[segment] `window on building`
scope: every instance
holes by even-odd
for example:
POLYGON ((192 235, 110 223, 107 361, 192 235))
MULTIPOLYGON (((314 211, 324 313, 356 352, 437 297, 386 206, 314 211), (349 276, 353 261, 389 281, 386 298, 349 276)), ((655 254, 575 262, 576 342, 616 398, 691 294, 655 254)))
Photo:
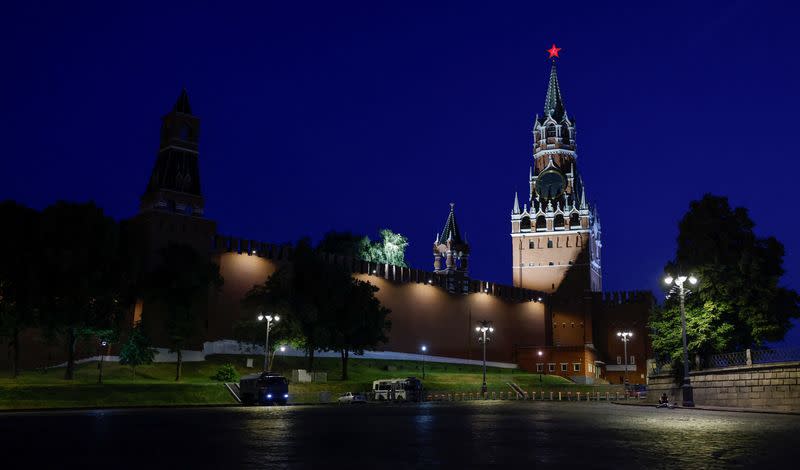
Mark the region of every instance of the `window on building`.
POLYGON ((536 230, 538 231, 542 231, 546 230, 547 227, 546 220, 545 216, 538 216, 536 220, 536 230))
POLYGON ((579 228, 580 226, 580 218, 578 214, 579 213, 574 213, 570 215, 569 223, 571 228, 579 228))
POLYGON ((556 129, 555 125, 551 124, 548 127, 547 125, 546 133, 547 137, 556 137, 556 129))
POLYGON ((573 265, 573 261, 571 259, 569 262, 568 260, 568 265, 573 265))
POLYGON ((616 361, 618 365, 621 365, 622 363, 622 357, 618 355, 616 357, 616 361))
POLYGON ((562 214, 559 214, 555 216, 554 221, 554 227, 557 231, 558 230, 564 229, 565 223, 565 222, 564 218, 562 214))
POLYGON ((529 240, 529 249, 535 249, 535 240, 529 240))
POLYGON ((547 248, 553 248, 553 243, 552 239, 548 239, 547 244, 547 248))
POLYGON ((547 265, 552 266, 554 265, 554 262, 550 261, 552 262, 548 262, 550 263, 547 265))
POLYGON ((573 371, 576 372, 580 372, 581 370, 581 363, 573 363, 573 371))
POLYGON ((634 365, 636 364, 635 360, 635 356, 633 355, 630 356, 629 364, 634 365))
POLYGON ((568 372, 568 363, 561 363, 561 371, 564 372, 568 372))
POLYGON ((548 372, 552 372, 551 373, 555 371, 555 363, 548 363, 548 372))
POLYGON ((591 363, 590 362, 587 366, 587 369, 589 373, 593 373, 594 371, 594 365, 591 363))
POLYGON ((575 327, 575 323, 573 322, 571 322, 571 328, 574 328, 575 327))
POLYGON ((542 363, 537 363, 536 366, 536 371, 539 372, 543 372, 544 368, 544 364, 542 363))
POLYGON ((564 321, 562 324, 562 328, 566 328, 566 324, 564 321))
POLYGON ((530 230, 531 228, 531 221, 529 217, 525 216, 524 218, 523 216, 520 222, 520 229, 523 230, 530 230))

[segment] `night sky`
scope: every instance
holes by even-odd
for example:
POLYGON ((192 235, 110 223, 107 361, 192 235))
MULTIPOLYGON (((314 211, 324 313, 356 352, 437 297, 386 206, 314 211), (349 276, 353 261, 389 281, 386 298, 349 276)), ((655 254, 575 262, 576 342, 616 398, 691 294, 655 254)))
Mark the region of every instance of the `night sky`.
MULTIPOLYGON (((760 235, 774 235, 786 246, 786 285, 800 290, 800 262, 797 133, 796 113, 800 110, 797 11, 790 2, 663 2, 662 8, 644 9, 636 2, 604 7, 552 2, 508 4, 455 2, 448 6, 408 2, 261 2, 207 6, 199 2, 114 3, 20 1, 4 7, 0 19, 0 199, 10 198, 40 209, 56 200, 94 200, 118 220, 135 215, 157 152, 160 121, 185 86, 195 114, 201 118, 200 165, 207 216, 217 221, 221 233, 273 242, 291 241, 307 234, 317 240, 326 230, 348 230, 374 236, 384 226, 408 235, 410 265, 431 270, 433 236, 442 229, 451 200, 472 248, 471 271, 473 278, 511 283, 510 213, 515 192, 526 193, 534 115, 542 112, 549 69, 546 50, 554 42, 562 48, 558 74, 568 113, 576 118, 579 165, 590 202, 598 205, 603 230, 605 290, 658 289, 663 266, 674 252, 677 223, 691 201, 706 192, 730 196, 732 204, 748 208, 760 235)), ((800 328, 793 329, 788 342, 800 345, 800 328)))

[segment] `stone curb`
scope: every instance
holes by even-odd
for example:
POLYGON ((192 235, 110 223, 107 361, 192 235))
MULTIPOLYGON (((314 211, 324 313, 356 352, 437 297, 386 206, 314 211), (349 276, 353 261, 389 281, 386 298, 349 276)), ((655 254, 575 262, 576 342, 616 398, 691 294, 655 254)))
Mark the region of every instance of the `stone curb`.
MULTIPOLYGON (((680 406, 676 406, 675 409, 692 410, 717 411, 746 413, 769 414, 776 414, 800 416, 800 411, 786 411, 765 409, 745 408, 722 407, 706 406, 684 407, 680 406)), ((611 404, 627 406, 638 406, 651 407, 655 408, 657 404, 651 403, 623 402, 619 401, 611 401, 611 404)))

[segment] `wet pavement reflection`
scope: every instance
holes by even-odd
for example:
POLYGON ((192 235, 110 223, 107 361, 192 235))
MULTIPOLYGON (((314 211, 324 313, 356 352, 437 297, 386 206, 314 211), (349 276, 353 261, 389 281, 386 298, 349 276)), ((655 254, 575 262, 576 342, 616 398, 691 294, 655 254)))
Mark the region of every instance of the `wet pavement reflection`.
POLYGON ((122 468, 162 467, 183 468, 368 468, 391 463, 397 468, 522 466, 616 468, 741 468, 762 465, 793 467, 800 458, 800 416, 662 409, 595 403, 469 402, 390 405, 253 407, 85 411, 0 414, 0 443, 30 467, 72 468, 89 465, 122 468))

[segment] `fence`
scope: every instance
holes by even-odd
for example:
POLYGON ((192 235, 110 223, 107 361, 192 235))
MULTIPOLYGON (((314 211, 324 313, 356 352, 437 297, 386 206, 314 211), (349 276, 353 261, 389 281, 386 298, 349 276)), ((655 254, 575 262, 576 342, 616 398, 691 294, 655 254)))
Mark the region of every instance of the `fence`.
POLYGON ((800 361, 800 348, 783 348, 779 349, 753 350, 748 349, 743 351, 713 355, 709 356, 709 368, 720 368, 758 364, 764 364, 795 361, 800 361))

